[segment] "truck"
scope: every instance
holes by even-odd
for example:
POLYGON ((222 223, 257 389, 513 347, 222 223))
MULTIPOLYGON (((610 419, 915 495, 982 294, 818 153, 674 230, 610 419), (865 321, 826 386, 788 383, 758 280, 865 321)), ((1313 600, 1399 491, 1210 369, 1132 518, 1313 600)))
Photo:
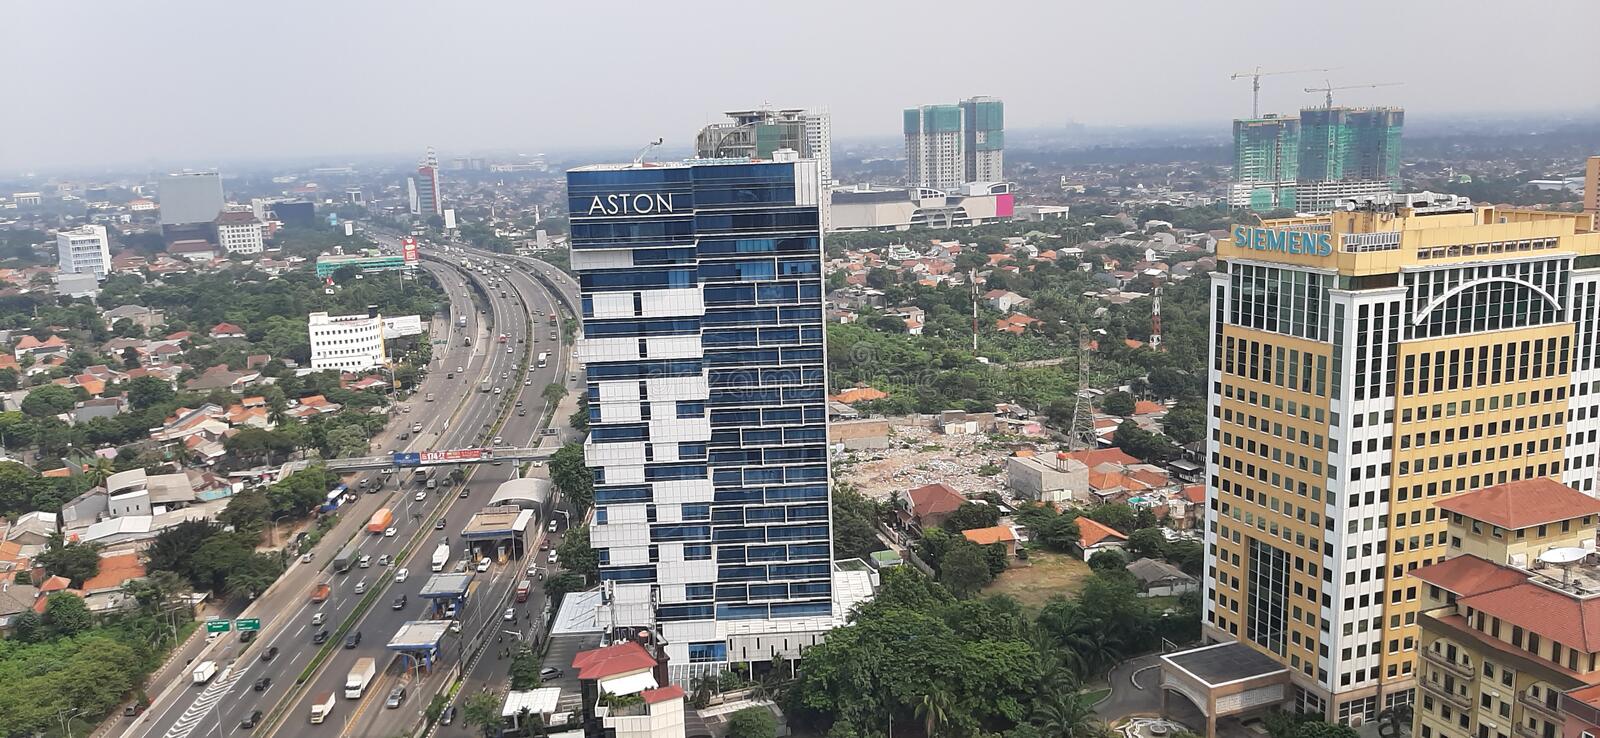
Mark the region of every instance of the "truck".
POLYGON ((440 543, 433 553, 431 561, 431 572, 442 572, 450 557, 450 549, 449 545, 445 543, 440 543))
POLYGON ((331 596, 331 584, 326 582, 318 584, 313 590, 310 597, 310 602, 318 604, 325 602, 331 596))
POLYGON ((530 580, 526 579, 522 579, 518 583, 515 593, 515 602, 522 603, 526 602, 530 594, 532 585, 530 580))
POLYGON ((365 657, 357 660, 347 676, 344 689, 344 696, 348 699, 359 699, 376 674, 376 662, 374 657, 365 657))
POLYGON ((489 379, 483 379, 480 384, 480 392, 489 392, 491 387, 491 383, 489 379))
POLYGON ((322 724, 331 713, 334 707, 336 694, 332 691, 328 691, 317 694, 311 706, 310 723, 315 724, 322 724))
POLYGON ((540 352, 537 357, 537 367, 542 368, 546 367, 548 362, 548 352, 540 352))
POLYGON ((204 684, 208 682, 214 677, 217 672, 217 666, 215 661, 207 660, 199 663, 192 671, 192 683, 198 685, 204 684))
POLYGON ((467 323, 467 319, 464 315, 462 316, 458 316, 457 323, 458 327, 466 327, 467 323))
POLYGON ((371 534, 382 534, 393 524, 394 518, 393 510, 389 508, 384 508, 375 512, 371 517, 367 526, 367 532, 371 534))
POLYGON ((554 312, 550 312, 548 318, 548 324, 552 326, 557 325, 557 314, 554 312))
POLYGON ((338 555, 334 560, 333 565, 336 572, 341 573, 348 572, 360 556, 360 546, 361 542, 358 540, 352 540, 338 555))

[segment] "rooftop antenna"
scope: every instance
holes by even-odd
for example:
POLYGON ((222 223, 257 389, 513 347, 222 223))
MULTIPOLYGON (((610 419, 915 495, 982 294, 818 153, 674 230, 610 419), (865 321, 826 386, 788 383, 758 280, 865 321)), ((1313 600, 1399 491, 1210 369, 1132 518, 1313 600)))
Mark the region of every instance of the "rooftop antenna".
POLYGON ((1248 77, 1252 79, 1252 118, 1260 118, 1259 107, 1260 79, 1264 76, 1272 76, 1290 74, 1333 71, 1338 68, 1327 68, 1284 70, 1263 72, 1258 65, 1253 72, 1247 72, 1235 73, 1229 77, 1233 80, 1248 77))
POLYGON ((638 166, 643 164, 645 159, 653 149, 662 145, 664 139, 659 137, 648 144, 638 152, 633 161, 633 165, 638 166))

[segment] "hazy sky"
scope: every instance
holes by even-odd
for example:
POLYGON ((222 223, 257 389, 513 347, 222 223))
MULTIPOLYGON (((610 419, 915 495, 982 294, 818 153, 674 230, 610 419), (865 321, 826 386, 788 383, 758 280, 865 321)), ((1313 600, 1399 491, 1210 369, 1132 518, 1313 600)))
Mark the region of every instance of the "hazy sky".
POLYGON ((414 152, 432 143, 445 156, 488 150, 534 152, 593 146, 631 149, 658 135, 681 147, 722 110, 762 104, 829 108, 837 137, 898 134, 901 108, 986 93, 1004 98, 1008 128, 1053 126, 1072 120, 1091 125, 1217 123, 1249 112, 1249 82, 1228 79, 1235 71, 1337 66, 1337 72, 1264 78, 1263 109, 1289 110, 1318 98, 1300 91, 1329 77, 1337 84, 1401 81, 1405 86, 1335 93, 1343 103, 1405 105, 1413 119, 1443 113, 1596 110, 1600 105, 1600 3, 1594 0, 1267 2, 1227 0, 716 0, 474 2, 466 0, 163 0, 156 2, 13 0, 0 18, 0 171, 137 164, 204 167, 230 161, 414 152))

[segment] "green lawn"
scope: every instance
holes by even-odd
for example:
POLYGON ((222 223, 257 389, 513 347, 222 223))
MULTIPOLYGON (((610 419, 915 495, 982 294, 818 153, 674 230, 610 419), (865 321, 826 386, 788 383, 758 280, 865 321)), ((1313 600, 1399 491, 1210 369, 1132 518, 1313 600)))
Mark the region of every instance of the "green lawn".
POLYGON ((1085 562, 1070 555, 1031 549, 1028 560, 1014 562, 1012 567, 1001 574, 983 590, 983 594, 990 595, 1004 594, 1016 599, 1027 611, 1036 612, 1055 597, 1070 597, 1079 592, 1091 571, 1085 562))

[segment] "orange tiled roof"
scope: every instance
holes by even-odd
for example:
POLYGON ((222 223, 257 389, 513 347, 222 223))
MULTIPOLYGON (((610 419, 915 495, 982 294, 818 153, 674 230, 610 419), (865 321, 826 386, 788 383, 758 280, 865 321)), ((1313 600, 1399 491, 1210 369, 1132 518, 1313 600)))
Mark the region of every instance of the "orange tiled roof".
POLYGON ((1195 504, 1203 504, 1205 501, 1205 486, 1202 484, 1186 485, 1181 492, 1181 496, 1190 503, 1195 504))
POLYGON ((680 685, 673 684, 662 688, 650 690, 646 690, 640 693, 645 703, 650 704, 654 704, 667 701, 673 699, 682 698, 686 695, 684 690, 680 685))
POLYGON ((1531 582, 1524 582, 1474 596, 1458 599, 1459 604, 1522 627, 1565 645, 1590 652, 1600 651, 1600 599, 1577 600, 1571 596, 1531 582))
POLYGON ((831 396, 831 400, 847 404, 887 398, 889 394, 870 387, 855 387, 831 396))
POLYGON ((626 641, 621 643, 577 653, 573 658, 572 667, 577 670, 577 677, 581 680, 595 680, 656 667, 656 661, 638 642, 626 641))
POLYGON ((1078 461, 1092 468, 1108 462, 1126 466, 1142 463, 1139 459, 1131 456, 1119 448, 1114 447, 1110 448, 1078 451, 1068 453, 1067 457, 1078 461))
POLYGON ((912 506, 913 513, 919 516, 952 512, 967 501, 965 497, 944 483, 934 483, 910 490, 907 494, 912 506))
POLYGON ((986 545, 1004 542, 1013 542, 1017 540, 1015 532, 1011 526, 995 526, 985 528, 971 529, 963 531, 963 536, 968 540, 979 545, 986 545))
POLYGON ((1462 554, 1436 563, 1409 571, 1408 575, 1461 596, 1471 596, 1517 584, 1527 580, 1526 573, 1496 564, 1471 554, 1462 554))
POLYGON ((1511 530, 1521 529, 1600 513, 1600 500, 1585 495, 1548 478, 1533 478, 1488 487, 1440 501, 1435 505, 1440 509, 1511 530))
POLYGON ((1125 541, 1128 537, 1112 528, 1087 517, 1080 517, 1076 519, 1080 532, 1080 546, 1087 548, 1093 546, 1109 539, 1125 541))
POLYGON ((1146 415, 1164 412, 1168 409, 1163 405, 1159 403, 1143 400, 1138 400, 1136 403, 1133 415, 1146 415))
POLYGON ((87 592, 119 587, 130 580, 145 576, 146 570, 138 552, 101 557, 99 571, 95 576, 85 581, 82 589, 87 592))

